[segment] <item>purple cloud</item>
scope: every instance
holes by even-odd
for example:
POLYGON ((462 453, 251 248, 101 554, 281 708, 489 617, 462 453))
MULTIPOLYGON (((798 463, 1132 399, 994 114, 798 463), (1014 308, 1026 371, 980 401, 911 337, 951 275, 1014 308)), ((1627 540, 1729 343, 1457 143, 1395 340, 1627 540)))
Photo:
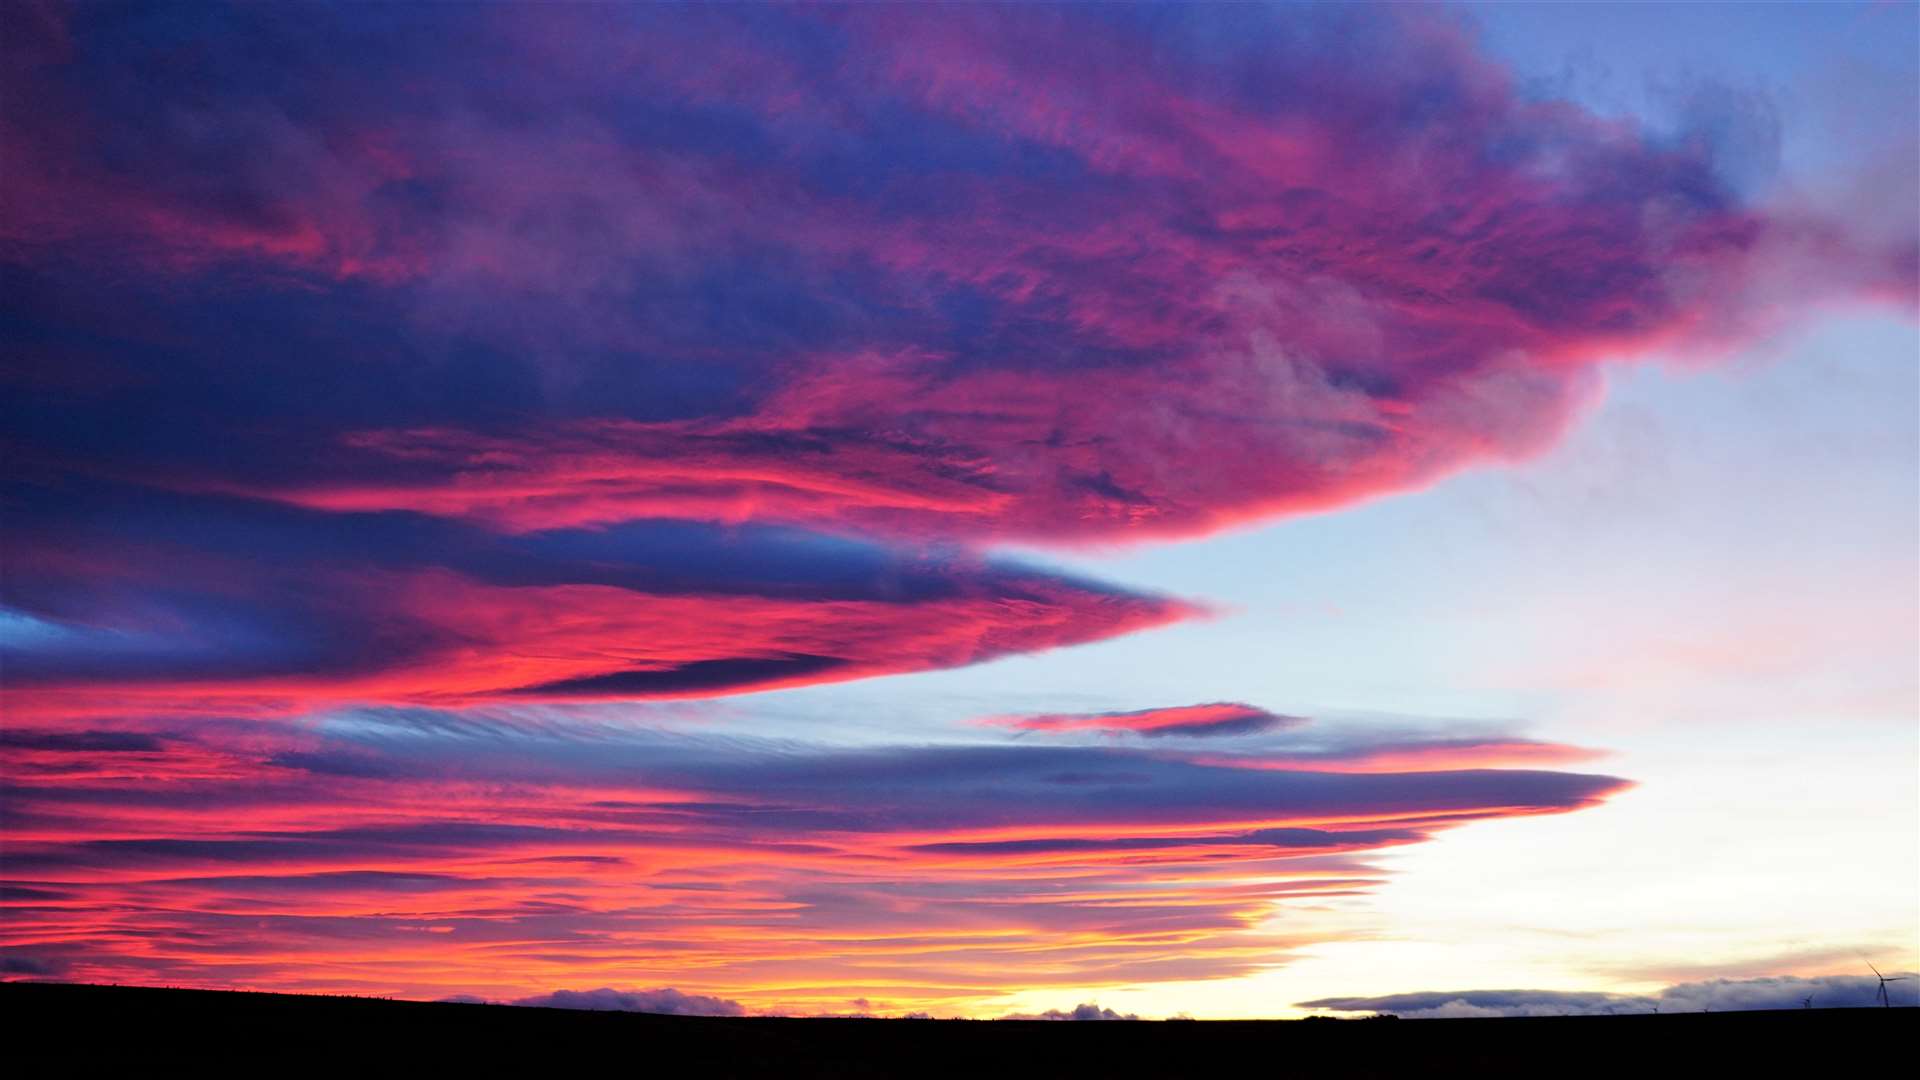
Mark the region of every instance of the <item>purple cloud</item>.
MULTIPOLYGON (((1780 976, 1746 979, 1714 979, 1675 984, 1651 995, 1535 990, 1485 990, 1407 993, 1372 997, 1339 997, 1300 1002, 1297 1007, 1345 1012, 1390 1013, 1405 1018, 1588 1015, 1665 1012, 1735 1011, 1816 1008, 1854 1008, 1878 1006, 1877 981, 1873 976, 1833 975, 1812 977, 1780 976)), ((1893 1006, 1920 1006, 1919 976, 1905 971, 1905 982, 1888 984, 1893 1006)))
POLYGON ((745 1016, 747 1011, 738 1002, 708 995, 686 994, 672 988, 624 991, 607 988, 581 991, 564 989, 514 1000, 512 1004, 521 1006, 598 1011, 636 1012, 669 1015, 714 1016, 745 1016))
MULTIPOLYGON (((0 946, 84 981, 218 985, 442 998, 458 992, 511 1001, 564 981, 612 987, 641 969, 692 997, 721 994, 757 1011, 838 1012, 853 998, 887 1001, 888 1011, 956 1011, 1018 989, 1228 977, 1282 963, 1306 938, 1272 929, 1274 909, 1366 892, 1381 879, 1367 857, 1477 820, 1579 810, 1623 788, 1615 777, 1531 769, 1343 772, 1222 765, 1163 745, 1034 741, 848 747, 718 734, 676 734, 555 714, 362 710, 313 721, 169 719, 114 728, 159 739, 164 752, 132 754, 106 739, 100 749, 10 750, 3 756, 8 839, 0 946), (410 964, 425 948, 436 957, 430 972, 410 964)), ((542 1001, 675 1006, 673 998, 616 998, 606 991, 542 1001)))
POLYGON ((1141 1019, 1135 1014, 1121 1014, 1093 1003, 1083 1003, 1068 1011, 1050 1009, 1038 1014, 1009 1014, 1001 1018, 1005 1020, 1080 1021, 1130 1021, 1141 1019))

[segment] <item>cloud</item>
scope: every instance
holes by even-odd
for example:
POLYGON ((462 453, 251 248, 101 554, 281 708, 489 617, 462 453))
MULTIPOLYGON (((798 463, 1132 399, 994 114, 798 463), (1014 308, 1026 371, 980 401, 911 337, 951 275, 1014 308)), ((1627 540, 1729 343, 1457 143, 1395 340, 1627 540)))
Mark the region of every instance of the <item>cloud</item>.
POLYGON ((1282 960, 1294 940, 1267 921, 1274 904, 1370 888, 1364 853, 1483 818, 1576 810, 1621 789, 1617 778, 1560 771, 1579 751, 1505 734, 1299 733, 1274 714, 1214 717, 1208 751, 1079 732, 1191 727, 1178 713, 1063 720, 1019 745, 849 746, 688 740, 522 721, 540 703, 717 696, 955 666, 1109 638, 1203 614, 1202 606, 995 558, 1004 540, 1076 546, 1180 538, 1394 493, 1548 448, 1596 392, 1604 363, 1664 350, 1704 360, 1821 303, 1883 298, 1911 311, 1920 249, 1908 224, 1876 230, 1751 197, 1757 145, 1710 100, 1686 139, 1520 92, 1456 14, 1327 6, 658 7, 72 5, 13 20, 0 69, 0 327, 8 572, 0 586, 0 649, 8 691, 9 941, 84 978, 346 989, 491 993, 672 978, 684 985, 786 986, 815 1012, 858 995, 941 1005, 997 994, 1007 980, 1073 987, 1237 974, 1282 960))
MULTIPOLYGON (((1833 975, 1812 977, 1779 976, 1745 979, 1714 979, 1675 984, 1651 995, 1535 990, 1494 990, 1407 993, 1374 997, 1327 998, 1299 1003, 1299 1007, 1348 1012, 1387 1012, 1406 1018, 1521 1016, 1798 1009, 1810 1003, 1817 1008, 1868 1007, 1877 1005, 1877 981, 1871 976, 1833 975)), ((1920 1005, 1919 977, 1902 972, 1909 981, 1888 984, 1892 1002, 1899 1007, 1920 1005)))
POLYGON ((20 952, 8 951, 0 956, 0 974, 9 976, 46 977, 59 977, 67 971, 67 964, 57 959, 50 959, 20 952))
POLYGON ((1594 760, 1604 755, 1591 749, 1517 736, 1509 729, 1460 719, 1441 725, 1408 723, 1391 717, 1373 716, 1317 721, 1277 714, 1242 703, 1217 702, 1198 705, 1095 712, 1024 714, 984 718, 979 724, 1022 732, 1042 732, 1062 742, 1108 741, 1119 737, 1220 739, 1217 745, 1192 753, 1192 760, 1225 768, 1353 773, 1561 766, 1594 760))
POLYGON ((1290 770, 1303 769, 1332 772, 1393 772, 1397 771, 1562 766, 1601 758, 1602 752, 1576 746, 1508 736, 1458 736, 1432 732, 1398 734, 1382 732, 1368 739, 1307 740, 1304 745, 1235 746, 1233 753, 1219 752, 1205 758, 1209 764, 1240 768, 1290 770))
POLYGON ((1538 770, 1331 772, 1217 766, 1174 745, 1026 740, 854 746, 636 727, 625 710, 492 709, 357 709, 304 721, 173 716, 154 722, 120 719, 113 731, 167 734, 154 769, 117 750, 82 752, 78 771, 50 775, 3 757, 10 891, 1 894, 0 945, 66 966, 73 979, 441 997, 458 992, 514 1000, 566 982, 615 986, 641 976, 726 995, 757 1011, 838 1012, 853 998, 887 1002, 888 1011, 964 1012, 1017 988, 1068 988, 1240 975, 1278 964, 1315 936, 1307 924, 1275 924, 1274 911, 1367 892, 1382 878, 1367 856, 1477 821, 1580 810, 1624 788, 1616 777, 1538 770))
POLYGON ((1056 1009, 1051 1009, 1039 1014, 1010 1014, 1000 1018, 1006 1020, 1081 1021, 1136 1021, 1140 1019, 1136 1014, 1121 1014, 1093 1003, 1083 1003, 1066 1012, 1056 1009))
POLYGON ((627 991, 603 988, 585 991, 564 990, 518 999, 512 1004, 524 1006, 599 1011, 619 1011, 674 1015, 711 1016, 745 1016, 747 1011, 737 1002, 713 996, 683 993, 673 988, 627 991))
POLYGON ((990 8, 947 19, 887 10, 464 12, 77 9, 22 31, 9 66, 11 189, 1 232, 27 351, 17 415, 26 460, 171 486, 249 491, 334 510, 417 509, 521 531, 659 517, 761 521, 896 535, 1073 541, 1182 536, 1419 486, 1474 463, 1524 456, 1550 443, 1592 392, 1596 364, 1681 339, 1727 340, 1762 330, 1770 317, 1749 295, 1788 280, 1807 303, 1912 287, 1914 237, 1860 241, 1836 226, 1745 201, 1746 127, 1689 120, 1685 139, 1525 96, 1449 14, 1237 7, 1157 11, 990 8), (82 410, 86 423, 52 419, 52 404, 82 410), (166 43, 206 41, 189 61, 166 43))
POLYGON ((1094 731, 1109 734, 1132 734, 1150 738, 1174 736, 1195 737, 1227 737, 1267 731, 1275 728, 1304 723, 1300 718, 1280 715, 1242 703, 1214 702, 1205 704, 1125 711, 1078 714, 1044 714, 993 718, 986 722, 1026 731, 1066 732, 1071 731, 1094 731))
POLYGON ((713 696, 944 667, 1110 637, 1195 615, 1197 606, 994 561, 979 550, 1006 539, 1077 545, 1182 537, 1391 493, 1548 447, 1595 390, 1599 364, 1661 347, 1734 343, 1822 300, 1911 295, 1920 243, 1899 228, 1870 239, 1805 212, 1753 204, 1741 179, 1754 149, 1730 102, 1700 98, 1682 139, 1523 94, 1453 14, 1321 7, 988 8, 939 16, 880 8, 285 9, 76 6, 23 20, 7 44, 0 248, 9 523, 6 658, 37 710, 74 712, 113 704, 296 711, 339 700, 410 703, 713 696))
POLYGON ((0 732, 0 749, 58 754, 95 753, 135 753, 156 752, 163 748, 162 740, 150 735, 124 732, 103 731, 45 732, 9 730, 0 732))
POLYGON ((341 700, 458 703, 511 697, 524 700, 700 697, 951 666, 1100 639, 1197 615, 1196 605, 1098 584, 956 549, 889 545, 767 527, 664 521, 506 536, 460 523, 401 513, 328 514, 233 499, 93 487, 12 487, 9 558, 18 569, 0 590, 19 631, 0 640, 0 650, 22 710, 78 711, 99 700, 107 708, 279 700, 283 711, 341 700))

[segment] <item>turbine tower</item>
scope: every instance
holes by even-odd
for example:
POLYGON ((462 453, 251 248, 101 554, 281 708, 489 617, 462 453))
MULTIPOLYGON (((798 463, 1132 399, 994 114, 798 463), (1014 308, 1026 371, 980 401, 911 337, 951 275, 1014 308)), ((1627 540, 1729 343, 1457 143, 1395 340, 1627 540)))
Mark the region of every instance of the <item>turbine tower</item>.
POLYGON ((1868 961, 1869 967, 1878 979, 1876 997, 1884 1007, 1891 1008, 1887 984, 1891 982, 1906 981, 1908 977, 1904 976, 1898 976, 1891 978, 1885 976, 1868 961))

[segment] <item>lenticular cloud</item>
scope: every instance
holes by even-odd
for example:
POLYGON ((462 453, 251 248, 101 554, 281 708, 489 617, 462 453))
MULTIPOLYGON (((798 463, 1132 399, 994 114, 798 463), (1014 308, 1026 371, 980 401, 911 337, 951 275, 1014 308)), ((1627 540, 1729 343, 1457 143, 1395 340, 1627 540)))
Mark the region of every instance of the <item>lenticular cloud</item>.
MULTIPOLYGON (((78 980, 516 999, 557 986, 674 986, 676 990, 561 992, 521 1003, 668 1012, 820 1011, 861 996, 904 1008, 973 1009, 1016 988, 1077 988, 1236 976, 1271 968, 1327 933, 1314 914, 1383 881, 1374 853, 1429 841, 1460 824, 1582 810, 1627 786, 1612 776, 1428 761, 1369 773, 1201 756, 1175 745, 1033 739, 854 746, 654 731, 631 723, 576 721, 550 709, 486 711, 381 710, 320 716, 313 721, 118 721, 64 741, 21 740, 2 758, 10 811, 0 958, 25 973, 54 971, 78 980)), ((1352 745, 1355 754, 1395 754, 1390 740, 1352 745)))
POLYGON ((37 294, 31 336, 40 362, 91 360, 39 389, 105 419, 154 400, 153 365, 167 357, 160 397, 233 440, 215 453, 176 427, 120 433, 121 446, 62 446, 61 433, 31 429, 33 447, 70 466, 129 474, 157 486, 234 489, 331 509, 412 509, 524 530, 652 517, 765 520, 920 537, 1088 539, 1183 535, 1418 485, 1466 464, 1524 454, 1550 441, 1590 389, 1593 364, 1676 339, 1727 341, 1766 323, 1760 288, 1789 279, 1806 299, 1911 289, 1913 238, 1864 251, 1818 221, 1741 202, 1704 132, 1653 132, 1524 95, 1444 16, 1236 8, 1209 10, 643 10, 497 11, 449 36, 444 13, 82 11, 12 46, 7 140, 18 178, 0 237, 37 294), (75 325, 91 305, 136 312, 115 358, 75 325), (320 317, 292 338, 266 334, 235 305, 320 317), (303 416, 294 431, 266 421, 297 391, 303 416))
POLYGON ((1598 364, 1678 344, 1709 352, 1775 326, 1779 304, 1913 296, 1917 245, 1752 201, 1727 179, 1713 131, 1657 131, 1522 94, 1455 17, 1408 8, 1201 6, 15 6, 0 44, 0 445, 6 538, 0 629, 10 727, 0 749, 9 819, 6 973, 512 997, 558 986, 676 986, 693 1001, 829 1007, 859 993, 944 1005, 1004 993, 1006 979, 1067 989, 1249 973, 1315 936, 1264 928, 1278 899, 1349 895, 1373 880, 1358 856, 1473 820, 1580 809, 1622 788, 1614 778, 1509 766, 1568 764, 1579 750, 1506 737, 1351 740, 1239 703, 1001 719, 1022 731, 991 745, 839 747, 458 733, 481 706, 712 696, 941 668, 1105 639, 1203 614, 1203 606, 1004 560, 995 544, 1160 541, 1350 503, 1547 447, 1596 389, 1598 364), (413 709, 431 725, 323 720, 340 702, 413 709))
POLYGON ((1911 289, 1913 238, 1869 249, 1813 219, 1742 202, 1704 134, 1650 131, 1521 94, 1451 17, 1312 9, 680 9, 306 10, 93 6, 24 17, 5 47, 7 200, 0 206, 11 504, 19 513, 5 603, 28 630, 7 643, 36 689, 63 679, 277 696, 449 702, 507 695, 616 697, 708 694, 924 669, 1109 636, 1191 615, 1194 607, 946 560, 945 591, 922 588, 929 546, 1172 538, 1389 492, 1547 445, 1593 388, 1595 364, 1677 340, 1713 345, 1769 325, 1762 282, 1814 301, 1911 289), (778 526, 880 544, 861 598, 814 587, 849 564, 830 542, 735 545, 732 559, 646 584, 655 541, 589 543, 624 525, 778 526))
POLYGON ((414 703, 695 698, 952 666, 1089 641, 1196 615, 1197 606, 952 550, 899 548, 778 528, 660 521, 510 535, 417 514, 319 512, 248 500, 138 491, 69 482, 56 494, 28 487, 12 504, 20 550, 10 558, 12 602, 31 613, 12 616, 5 646, 9 700, 19 716, 248 709, 296 712, 340 698, 414 703))

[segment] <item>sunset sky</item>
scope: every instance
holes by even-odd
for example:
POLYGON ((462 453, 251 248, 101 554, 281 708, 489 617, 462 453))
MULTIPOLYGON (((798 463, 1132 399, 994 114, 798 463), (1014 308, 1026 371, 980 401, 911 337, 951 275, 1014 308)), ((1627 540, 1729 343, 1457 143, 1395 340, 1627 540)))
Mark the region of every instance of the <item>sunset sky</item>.
POLYGON ((1028 1016, 1088 1003, 1139 1016, 1247 1017, 1380 1008, 1445 1015, 1669 1002, 1861 1002, 1865 974, 1920 966, 1920 5, 1862 4, 855 6, 74 5, 34 1, 0 14, 0 503, 5 533, 0 602, 0 961, 5 977, 509 1001, 605 990, 670 1011, 1028 1016))

